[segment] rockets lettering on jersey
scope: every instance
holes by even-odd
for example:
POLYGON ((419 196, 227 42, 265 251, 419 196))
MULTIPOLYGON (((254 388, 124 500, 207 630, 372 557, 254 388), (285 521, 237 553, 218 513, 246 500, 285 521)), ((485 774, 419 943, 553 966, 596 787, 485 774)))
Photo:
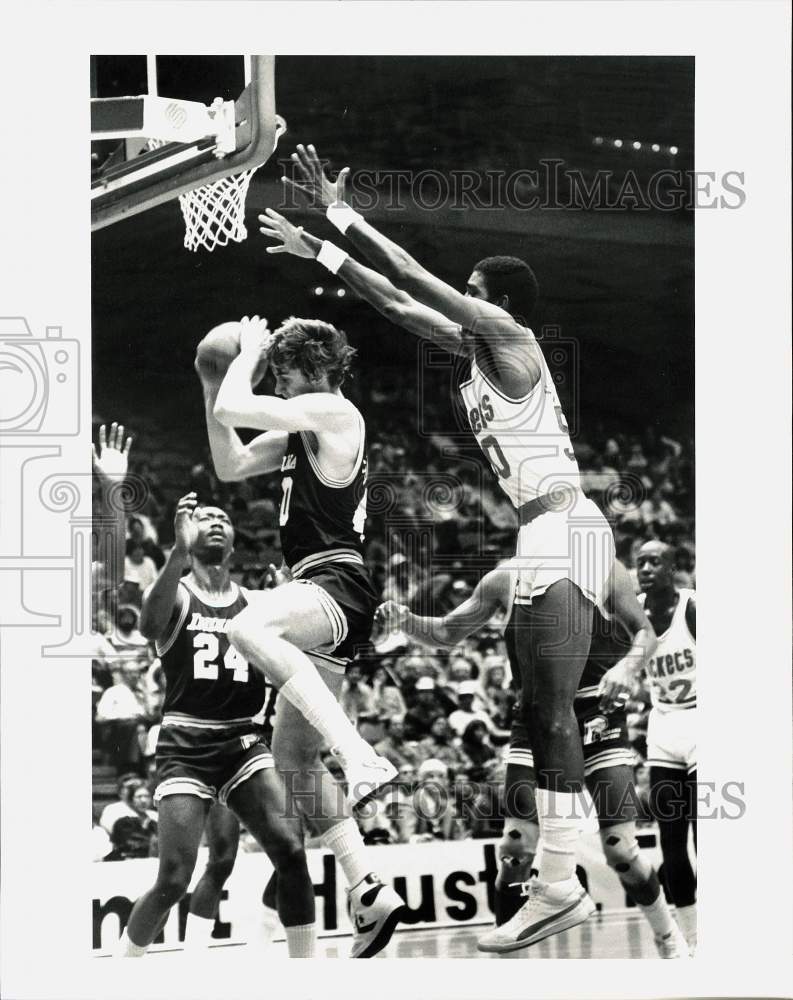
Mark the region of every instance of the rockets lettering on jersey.
POLYGON ((568 426, 557 395, 552 376, 541 353, 541 378, 531 392, 521 399, 510 399, 489 381, 474 360, 471 366, 471 378, 459 386, 471 429, 498 478, 501 487, 516 507, 563 486, 578 488, 580 484, 580 473, 570 440, 568 426))
POLYGON ((689 589, 680 589, 679 598, 668 629, 658 637, 658 643, 654 656, 648 661, 647 676, 653 707, 662 712, 676 711, 691 708, 696 705, 696 642, 689 630, 686 621, 686 609, 690 598, 695 592, 689 589))

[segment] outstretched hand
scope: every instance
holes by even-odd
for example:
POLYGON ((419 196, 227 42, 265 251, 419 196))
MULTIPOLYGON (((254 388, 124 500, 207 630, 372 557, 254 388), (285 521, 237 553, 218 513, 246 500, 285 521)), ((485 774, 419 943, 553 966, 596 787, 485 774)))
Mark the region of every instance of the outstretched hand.
POLYGON ((197 536, 198 530, 193 517, 197 504, 197 496, 196 492, 190 492, 179 499, 174 518, 174 548, 184 556, 189 553, 197 536))
POLYGON ((133 439, 131 435, 124 438, 124 425, 113 421, 111 425, 109 439, 106 432, 106 425, 101 425, 99 432, 99 453, 92 443, 93 470, 101 477, 110 482, 122 482, 127 474, 129 453, 133 439))
POLYGON ((259 215, 259 221, 264 224, 259 228, 262 234, 271 238, 281 241, 280 245, 267 247, 266 252, 271 254, 288 253, 299 257, 312 258, 316 257, 316 252, 307 239, 302 226, 296 227, 273 209, 267 208, 264 215, 259 215))
POLYGON ((290 155, 298 180, 283 176, 282 181, 307 195, 312 206, 326 208, 332 204, 344 201, 344 187, 350 168, 345 166, 339 173, 335 181, 331 181, 324 171, 323 166, 313 145, 306 146, 298 144, 295 152, 290 155))
POLYGON ((399 631, 402 629, 407 619, 408 609, 406 605, 400 605, 393 601, 386 601, 379 606, 376 610, 374 618, 376 625, 386 634, 399 631))

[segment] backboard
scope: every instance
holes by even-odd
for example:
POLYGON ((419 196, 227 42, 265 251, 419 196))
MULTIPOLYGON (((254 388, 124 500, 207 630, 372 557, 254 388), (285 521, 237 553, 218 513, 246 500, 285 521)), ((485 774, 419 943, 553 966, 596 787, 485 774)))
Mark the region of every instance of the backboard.
POLYGON ((171 200, 188 191, 263 164, 271 155, 284 125, 275 112, 275 60, 273 56, 97 56, 91 56, 91 115, 92 119, 91 182, 92 231, 171 200), (179 141, 180 128, 190 133, 185 141, 179 141))

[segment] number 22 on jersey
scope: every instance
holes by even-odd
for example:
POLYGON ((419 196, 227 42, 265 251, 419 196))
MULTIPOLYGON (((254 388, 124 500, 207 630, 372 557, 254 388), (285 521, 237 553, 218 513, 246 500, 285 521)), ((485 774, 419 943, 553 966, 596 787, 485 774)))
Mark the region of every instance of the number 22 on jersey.
MULTIPOLYGON (((219 666, 218 661, 219 645, 217 636, 211 633, 199 633, 193 636, 194 654, 194 679, 217 680, 219 675, 219 666)), ((233 681, 247 683, 249 674, 249 664, 233 646, 229 645, 223 660, 223 667, 233 671, 233 681)))

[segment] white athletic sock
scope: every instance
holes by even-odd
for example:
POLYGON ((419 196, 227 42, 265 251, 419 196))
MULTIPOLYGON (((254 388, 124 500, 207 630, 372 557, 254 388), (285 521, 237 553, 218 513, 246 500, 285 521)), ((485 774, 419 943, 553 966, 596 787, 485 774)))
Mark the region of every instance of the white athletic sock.
POLYGON ((678 924, 686 940, 690 944, 696 944, 697 938, 697 924, 696 903, 691 905, 682 907, 676 907, 676 916, 678 924))
POLYGON ((568 880, 575 875, 576 852, 583 815, 583 800, 580 793, 560 792, 539 788, 535 791, 542 846, 542 853, 538 869, 540 881, 550 883, 568 880))
POLYGON ((314 923, 306 925, 285 926, 285 928, 289 958, 311 958, 315 956, 316 936, 316 925, 314 923))
POLYGON ((280 689, 280 694, 299 710, 306 719, 320 734, 331 748, 337 749, 345 759, 360 759, 373 753, 370 748, 357 732, 313 666, 298 670, 280 689))
POLYGON ((674 930, 674 922, 662 890, 661 890, 656 900, 650 905, 637 904, 651 927, 656 937, 665 937, 674 930))
POLYGON ((117 947, 116 953, 117 957, 135 958, 144 957, 148 946, 139 946, 133 943, 129 937, 126 928, 122 934, 117 947))
POLYGON ((215 922, 215 918, 205 918, 193 913, 188 913, 185 929, 185 939, 184 943, 185 949, 201 949, 209 946, 215 922))
POLYGON ((353 888, 372 872, 371 866, 367 862, 367 850, 356 822, 353 818, 349 817, 338 823, 321 835, 320 840, 324 847, 333 852, 344 873, 346 879, 350 888, 353 888))

